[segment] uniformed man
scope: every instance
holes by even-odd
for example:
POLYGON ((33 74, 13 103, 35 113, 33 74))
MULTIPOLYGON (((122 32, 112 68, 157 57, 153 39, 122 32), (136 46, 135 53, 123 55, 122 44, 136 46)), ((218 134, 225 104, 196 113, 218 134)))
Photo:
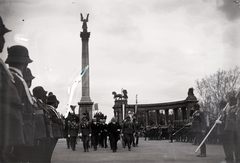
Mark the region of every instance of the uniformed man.
MULTIPOLYGON (((204 114, 201 110, 200 112, 200 108, 199 104, 194 104, 194 108, 195 112, 193 113, 193 117, 192 128, 193 130, 196 134, 196 139, 201 143, 204 138, 206 129, 206 121, 204 115, 204 114)), ((200 154, 196 156, 198 157, 206 157, 206 146, 204 142, 200 149, 200 154)))
POLYGON ((127 115, 126 120, 127 121, 123 122, 122 127, 122 132, 125 142, 125 143, 128 147, 129 152, 131 150, 132 136, 134 132, 134 128, 132 123, 130 119, 130 116, 128 116, 127 115))
POLYGON ((34 103, 28 87, 24 79, 23 78, 23 73, 26 71, 27 65, 33 61, 29 58, 28 49, 25 47, 20 45, 16 45, 7 49, 8 51, 8 56, 5 62, 9 65, 9 69, 14 77, 15 82, 14 84, 18 91, 18 94, 22 102, 23 108, 22 107, 23 128, 23 132, 24 136, 25 146, 22 146, 16 149, 19 152, 15 155, 19 160, 24 161, 29 161, 29 155, 27 154, 30 146, 34 146, 34 118, 35 110, 33 106, 34 103))
POLYGON ((237 147, 237 139, 236 124, 237 126, 236 119, 238 111, 237 102, 237 98, 234 96, 230 96, 228 100, 229 106, 230 107, 227 107, 223 114, 227 117, 221 120, 215 122, 218 124, 224 124, 225 122, 224 131, 224 138, 223 142, 225 142, 225 151, 224 149, 225 155, 225 161, 228 162, 234 162, 234 156, 237 160, 238 156, 237 147))
POLYGON ((237 147, 236 152, 237 150, 236 154, 237 152, 236 161, 238 163, 240 163, 240 90, 239 90, 236 95, 237 101, 237 105, 236 120, 236 127, 237 143, 237 147))
POLYGON ((121 128, 120 124, 117 121, 116 123, 116 118, 114 117, 110 120, 112 121, 108 124, 107 129, 110 141, 110 146, 112 151, 115 152, 117 151, 117 142, 119 139, 121 128))
POLYGON ((227 150, 226 146, 228 142, 225 140, 227 140, 227 136, 228 136, 226 132, 227 131, 224 131, 226 119, 226 112, 221 111, 226 107, 227 103, 226 101, 222 100, 220 103, 220 110, 222 113, 221 112, 221 117, 220 122, 217 122, 216 120, 217 126, 217 134, 219 135, 221 144, 222 144, 225 155, 227 151, 225 150, 227 150))
POLYGON ((80 124, 80 132, 79 136, 82 137, 83 146, 84 150, 84 152, 89 152, 88 147, 89 149, 89 140, 91 136, 91 126, 86 117, 85 116, 82 118, 82 122, 80 124))
POLYGON ((80 131, 80 127, 78 121, 77 123, 77 119, 75 116, 73 119, 69 120, 68 127, 68 136, 70 139, 70 145, 73 151, 75 151, 76 147, 76 140, 78 135, 80 131))
POLYGON ((133 142, 133 147, 138 147, 140 132, 140 127, 138 123, 137 119, 134 115, 133 119, 133 123, 132 121, 134 127, 133 142))
MULTIPOLYGON (((15 150, 11 150, 19 146, 23 146, 25 144, 23 134, 23 128, 22 123, 23 125, 22 114, 22 103, 17 90, 13 83, 15 83, 14 78, 1 58, 0 59, 0 162, 10 162, 15 161, 12 156, 15 152, 15 150)), ((0 53, 2 53, 4 46, 5 42, 4 35, 5 34, 11 31, 7 29, 3 23, 1 16, 0 19, 0 53)))

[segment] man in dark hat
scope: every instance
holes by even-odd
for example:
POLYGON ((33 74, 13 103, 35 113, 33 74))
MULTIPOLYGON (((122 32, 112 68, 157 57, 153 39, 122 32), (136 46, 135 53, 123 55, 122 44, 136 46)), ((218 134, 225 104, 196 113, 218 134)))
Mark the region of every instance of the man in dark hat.
POLYGON ((57 143, 58 139, 63 137, 63 125, 62 120, 60 115, 57 111, 56 109, 57 109, 59 102, 56 97, 56 96, 52 94, 47 97, 47 109, 51 115, 50 119, 51 118, 53 134, 53 138, 50 139, 49 146, 49 159, 51 159, 52 154, 55 147, 57 143))
POLYGON ((99 139, 101 128, 100 129, 100 124, 95 117, 94 119, 93 117, 91 125, 92 136, 92 140, 91 138, 94 149, 95 152, 97 149, 99 139))
POLYGON ((23 78, 23 73, 26 71, 28 64, 32 62, 32 61, 29 57, 27 48, 23 46, 17 45, 9 48, 8 49, 8 57, 5 62, 9 65, 9 69, 13 75, 14 76, 15 84, 14 84, 18 91, 18 93, 22 101, 23 105, 23 114, 24 132, 24 136, 25 142, 27 146, 32 146, 33 144, 33 128, 29 128, 30 126, 34 126, 32 124, 32 120, 34 119, 34 110, 32 106, 33 105, 33 101, 26 83, 24 79, 23 78), (31 124, 27 124, 30 122, 31 124))
POLYGON ((112 121, 108 124, 107 129, 110 141, 110 146, 112 151, 115 152, 117 151, 117 142, 119 139, 121 128, 120 124, 117 121, 116 123, 116 118, 114 117, 110 120, 112 121))
MULTIPOLYGON (((22 123, 23 125, 21 110, 22 112, 22 103, 20 97, 18 96, 18 92, 15 86, 14 85, 14 78, 1 58, 0 59, 0 162, 10 162, 15 161, 12 159, 12 155, 13 156, 10 151, 12 151, 13 148, 13 155, 15 152, 15 147, 21 146, 25 143, 23 137, 23 132, 22 123)), ((4 34, 8 32, 10 32, 11 31, 7 29, 3 23, 1 16, 0 18, 0 54, 3 50, 3 48, 5 43, 4 34)))
POLYGON ((3 23, 1 16, 0 19, 0 52, 1 54, 5 43, 4 34, 5 34, 11 31, 12 30, 7 29, 3 23))
POLYGON ((32 72, 31 71, 28 67, 24 73, 23 72, 23 77, 28 87, 29 88, 30 88, 32 84, 32 80, 35 78, 32 74, 32 72))
MULTIPOLYGON (((39 132, 38 136, 40 137, 36 138, 36 142, 38 154, 39 155, 35 156, 35 160, 38 162, 50 163, 51 161, 51 157, 52 153, 50 151, 53 149, 49 149, 49 143, 53 137, 52 123, 51 118, 51 114, 46 103, 47 103, 47 93, 42 86, 35 86, 37 87, 33 88, 33 96, 36 98, 39 111, 42 111, 44 115, 44 119, 45 125, 42 123, 37 123, 42 126, 38 126, 35 128, 39 128, 43 132, 39 132), (44 126, 46 129, 46 133, 44 133, 44 126)), ((36 134, 35 138, 37 136, 36 134)))
POLYGON ((35 146, 34 145, 34 117, 35 111, 33 107, 34 103, 28 87, 24 79, 23 78, 23 73, 26 71, 28 64, 32 62, 32 61, 29 57, 27 48, 23 46, 17 45, 7 48, 8 52, 8 56, 5 62, 9 65, 9 69, 14 77, 15 82, 14 84, 18 91, 19 96, 22 101, 23 108, 22 112, 23 124, 23 131, 25 143, 25 146, 20 147, 19 150, 18 158, 22 161, 28 161, 29 159, 27 154, 29 149, 32 149, 27 147, 29 147, 35 146))
MULTIPOLYGON (((204 138, 206 130, 207 124, 206 125, 206 120, 204 116, 204 114, 201 110, 200 112, 200 105, 198 104, 194 104, 194 108, 195 112, 193 113, 193 117, 192 128, 193 130, 196 134, 196 139, 201 143, 204 138)), ((197 157, 206 157, 206 146, 204 142, 200 149, 200 153, 201 152, 197 157)))
POLYGON ((100 127, 101 131, 99 132, 101 132, 100 139, 100 144, 102 147, 103 148, 107 148, 108 147, 107 144, 107 128, 106 119, 106 115, 104 118, 100 119, 100 127))

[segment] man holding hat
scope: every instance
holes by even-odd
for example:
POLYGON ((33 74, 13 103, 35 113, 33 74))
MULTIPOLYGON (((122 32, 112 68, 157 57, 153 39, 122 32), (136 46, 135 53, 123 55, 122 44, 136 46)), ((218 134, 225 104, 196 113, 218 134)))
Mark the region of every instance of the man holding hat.
MULTIPOLYGON (((10 154, 10 151, 16 147, 24 144, 23 131, 22 122, 23 124, 21 111, 22 103, 20 97, 18 96, 18 92, 15 86, 14 85, 14 78, 1 58, 0 59, 0 162, 12 162, 12 154, 10 154)), ((3 23, 1 16, 0 18, 0 53, 2 53, 4 46, 5 43, 4 34, 11 31, 7 29, 3 23)), ((13 150, 13 155, 15 151, 16 150, 13 150)))

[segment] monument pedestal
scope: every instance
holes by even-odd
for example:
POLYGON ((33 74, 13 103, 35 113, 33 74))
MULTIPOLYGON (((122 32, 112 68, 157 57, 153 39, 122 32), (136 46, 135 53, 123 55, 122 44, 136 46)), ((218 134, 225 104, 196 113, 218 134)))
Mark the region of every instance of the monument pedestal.
POLYGON ((92 110, 93 102, 80 102, 78 103, 79 107, 79 115, 80 121, 82 121, 82 117, 85 116, 87 117, 90 122, 92 119, 93 114, 92 116, 92 110))

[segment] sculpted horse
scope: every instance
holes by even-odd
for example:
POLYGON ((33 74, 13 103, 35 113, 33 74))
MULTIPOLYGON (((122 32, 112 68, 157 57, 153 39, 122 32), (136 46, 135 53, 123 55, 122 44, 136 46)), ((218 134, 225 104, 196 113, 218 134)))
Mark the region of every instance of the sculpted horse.
POLYGON ((123 96, 121 96, 125 99, 128 99, 127 90, 123 89, 125 90, 122 90, 123 96))
POLYGON ((122 99, 122 94, 118 94, 114 91, 113 90, 112 95, 114 95, 114 97, 112 97, 116 100, 118 100, 122 99))

